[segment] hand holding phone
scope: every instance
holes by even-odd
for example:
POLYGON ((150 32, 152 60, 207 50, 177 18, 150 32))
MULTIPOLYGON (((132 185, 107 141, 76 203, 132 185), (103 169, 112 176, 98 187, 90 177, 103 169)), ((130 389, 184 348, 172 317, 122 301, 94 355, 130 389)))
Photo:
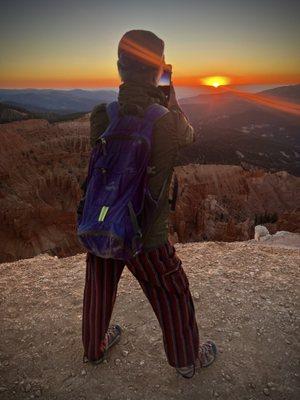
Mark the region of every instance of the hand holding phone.
POLYGON ((174 83, 171 83, 170 88, 170 92, 168 102, 168 106, 166 107, 170 108, 173 107, 180 108, 179 104, 178 103, 175 91, 173 84, 174 83))
POLYGON ((168 102, 169 102, 170 96, 172 77, 172 65, 168 64, 165 64, 163 70, 163 72, 160 79, 158 83, 158 87, 163 91, 166 97, 167 101, 168 102))

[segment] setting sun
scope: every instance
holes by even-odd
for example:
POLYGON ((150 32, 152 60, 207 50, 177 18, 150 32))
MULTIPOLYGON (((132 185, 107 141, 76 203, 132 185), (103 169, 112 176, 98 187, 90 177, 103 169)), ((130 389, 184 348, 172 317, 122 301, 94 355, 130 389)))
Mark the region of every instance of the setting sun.
POLYGON ((230 79, 228 77, 222 76, 209 76, 211 77, 206 77, 201 79, 202 84, 209 86, 213 86, 213 87, 217 88, 220 86, 228 85, 230 83, 230 79))

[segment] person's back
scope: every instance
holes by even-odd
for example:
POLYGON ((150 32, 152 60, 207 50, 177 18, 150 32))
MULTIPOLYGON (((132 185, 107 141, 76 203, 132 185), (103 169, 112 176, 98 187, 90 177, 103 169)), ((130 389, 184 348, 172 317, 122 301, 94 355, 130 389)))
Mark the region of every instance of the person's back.
MULTIPOLYGON (((194 131, 177 103, 174 89, 172 85, 169 102, 157 84, 164 64, 164 42, 151 32, 138 30, 127 32, 120 41, 118 52, 118 69, 123 82, 120 86, 118 98, 120 109, 120 115, 136 115, 142 117, 150 104, 157 103, 168 108, 169 112, 164 115, 155 123, 152 134, 151 156, 149 166, 149 189, 152 197, 160 202, 152 215, 147 231, 143 231, 143 251, 125 264, 137 279, 152 306, 162 328, 165 349, 169 364, 174 367, 185 377, 193 377, 198 360, 202 367, 207 366, 215 359, 216 345, 210 341, 199 347, 199 339, 192 298, 189 289, 189 283, 173 245, 168 241, 169 191, 173 170, 179 150, 183 147, 196 141, 194 131)), ((87 271, 84 297, 83 320, 83 341, 86 361, 101 362, 107 351, 120 337, 121 329, 118 325, 108 327, 116 295, 118 281, 125 265, 121 260, 103 259, 87 252, 87 271), (105 300, 101 299, 102 292, 106 293, 105 300)), ((103 133, 110 123, 105 104, 100 104, 94 108, 90 120, 90 142, 93 147, 98 137, 103 133)), ((147 218, 148 208, 146 198, 140 222, 147 218)))
MULTIPOLYGON (((150 165, 151 172, 149 178, 149 190, 154 199, 161 198, 159 206, 151 219, 151 224, 147 232, 144 232, 144 249, 150 249, 164 243, 168 240, 169 191, 172 178, 173 168, 176 161, 179 149, 191 143, 195 140, 194 130, 185 117, 178 105, 174 103, 171 108, 166 102, 165 96, 161 90, 153 85, 149 84, 129 82, 121 85, 118 98, 122 111, 127 114, 134 113, 138 110, 141 115, 152 102, 160 104, 170 107, 170 112, 162 117, 155 123, 153 132, 150 165)), ((109 121, 105 104, 101 104, 93 109, 90 120, 91 126, 91 145, 94 146, 97 138, 107 128, 109 121)), ((144 209, 145 214, 147 211, 147 203, 144 209)))

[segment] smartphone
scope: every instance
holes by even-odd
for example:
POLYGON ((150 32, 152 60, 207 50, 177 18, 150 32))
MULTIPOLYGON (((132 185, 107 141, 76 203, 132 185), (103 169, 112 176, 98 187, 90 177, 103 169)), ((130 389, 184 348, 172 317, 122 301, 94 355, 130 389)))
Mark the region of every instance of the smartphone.
POLYGON ((164 67, 164 69, 161 77, 158 83, 158 85, 164 93, 167 99, 168 100, 169 100, 170 94, 170 87, 172 79, 172 65, 168 64, 167 63, 164 67))

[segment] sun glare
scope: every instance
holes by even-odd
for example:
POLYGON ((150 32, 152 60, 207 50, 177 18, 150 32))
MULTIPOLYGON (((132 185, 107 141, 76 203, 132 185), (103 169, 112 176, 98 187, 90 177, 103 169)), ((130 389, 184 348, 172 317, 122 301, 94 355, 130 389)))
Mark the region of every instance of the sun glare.
POLYGON ((228 77, 222 76, 209 76, 211 77, 206 77, 201 79, 202 84, 209 86, 213 86, 213 87, 217 88, 220 86, 228 85, 230 83, 230 79, 228 77))

